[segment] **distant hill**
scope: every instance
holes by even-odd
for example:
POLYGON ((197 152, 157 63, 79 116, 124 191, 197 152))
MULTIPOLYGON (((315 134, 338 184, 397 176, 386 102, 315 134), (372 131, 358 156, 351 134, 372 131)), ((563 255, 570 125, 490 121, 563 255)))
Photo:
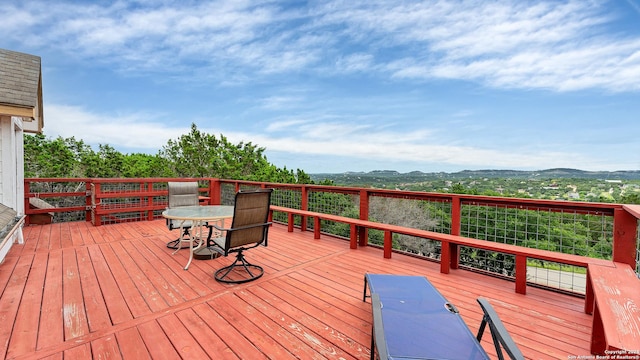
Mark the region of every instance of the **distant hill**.
POLYGON ((465 170, 451 173, 441 172, 423 173, 425 172, 415 171, 407 173, 402 173, 392 170, 377 170, 369 172, 322 173, 320 174, 309 174, 314 181, 320 181, 326 179, 332 180, 338 182, 356 178, 360 180, 369 179, 402 178, 409 180, 430 179, 446 179, 481 178, 502 178, 523 179, 538 178, 542 179, 549 178, 572 178, 593 179, 616 180, 640 180, 640 170, 620 171, 588 171, 566 168, 551 169, 531 171, 511 170, 465 170))
POLYGON ((462 176, 485 177, 497 177, 530 178, 534 177, 551 178, 574 178, 597 179, 629 179, 636 180, 640 179, 640 170, 628 171, 588 171, 566 168, 556 168, 552 169, 533 171, 499 170, 474 170, 476 171, 467 170, 455 173, 451 175, 462 176))

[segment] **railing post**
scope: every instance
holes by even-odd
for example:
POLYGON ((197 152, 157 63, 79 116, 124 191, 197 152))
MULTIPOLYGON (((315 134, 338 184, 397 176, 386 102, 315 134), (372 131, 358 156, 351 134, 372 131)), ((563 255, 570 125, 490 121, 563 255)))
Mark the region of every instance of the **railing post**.
MULTIPOLYGON (((461 201, 460 196, 454 195, 451 200, 451 229, 450 231, 451 235, 459 236, 461 232, 461 201)), ((456 245, 451 246, 450 259, 450 267, 453 269, 459 269, 460 253, 460 247, 456 245)))
POLYGON ((221 184, 219 179, 210 179, 209 182, 209 189, 208 191, 210 199, 210 205, 220 205, 221 203, 221 184))
POLYGON ((449 274, 450 270, 451 258, 451 245, 449 241, 444 241, 444 239, 441 243, 440 269, 441 273, 445 274, 449 274))
POLYGON ((638 228, 637 218, 621 207, 614 210, 613 229, 613 261, 628 264, 635 270, 636 268, 636 262, 635 258, 636 252, 637 226, 638 228))
POLYGON ((93 217, 94 221, 93 225, 96 226, 101 226, 101 211, 102 207, 101 200, 102 202, 101 193, 101 184, 98 182, 94 182, 94 190, 93 199, 95 199, 95 204, 92 205, 93 209, 94 216, 93 217))
MULTIPOLYGON (((25 179, 24 182, 24 200, 23 198, 24 203, 24 207, 25 215, 28 214, 30 207, 29 199, 30 189, 30 182, 25 179)), ((29 225, 30 223, 30 215, 25 216, 25 225, 29 225)))
POLYGON ((453 195, 451 201, 451 235, 459 236, 461 232, 461 200, 459 196, 453 195))
POLYGON ((526 294, 527 278, 527 257, 522 255, 516 255, 515 260, 515 275, 516 293, 521 294, 526 294))
MULTIPOLYGON (((143 194, 141 194, 138 201, 139 201, 139 205, 142 209, 142 207, 146 207, 148 197, 147 197, 143 194)), ((138 191, 142 193, 146 192, 146 182, 142 181, 138 181, 138 191)), ((144 219, 146 218, 148 222, 148 212, 144 210, 140 210, 139 213, 140 219, 144 219)))
MULTIPOLYGON (((308 189, 305 185, 301 185, 301 210, 308 210, 308 189)), ((300 224, 301 231, 306 231, 307 229, 307 221, 308 221, 306 216, 301 216, 301 226, 300 224)))
POLYGON ((383 253, 384 258, 388 258, 387 259, 391 258, 392 252, 392 241, 393 235, 390 230, 385 230, 384 234, 383 253))
POLYGON ((85 221, 90 222, 92 218, 91 212, 93 211, 92 205, 92 180, 88 179, 85 182, 85 189, 86 197, 85 204, 86 208, 85 215, 85 221))
MULTIPOLYGON (((149 193, 153 192, 154 188, 154 183, 152 182, 145 182, 146 186, 142 185, 146 188, 147 195, 145 196, 146 202, 145 206, 150 208, 154 205, 153 196, 149 195, 149 193)), ((154 211, 151 209, 147 211, 147 220, 150 221, 154 220, 154 211)))
MULTIPOLYGON (((359 214, 359 218, 362 220, 368 220, 369 208, 369 192, 365 189, 360 189, 359 201, 360 205, 359 214)), ((359 234, 358 234, 360 242, 359 245, 362 246, 366 246, 368 243, 368 229, 364 227, 359 227, 359 234)))

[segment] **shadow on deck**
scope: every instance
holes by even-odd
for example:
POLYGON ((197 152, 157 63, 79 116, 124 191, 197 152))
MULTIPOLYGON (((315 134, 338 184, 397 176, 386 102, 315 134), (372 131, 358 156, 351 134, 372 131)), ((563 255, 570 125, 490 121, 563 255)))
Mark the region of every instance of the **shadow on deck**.
MULTIPOLYGON (((188 271, 182 269, 189 254, 185 249, 174 255, 164 244, 178 235, 168 231, 162 220, 94 227, 84 222, 29 226, 24 229, 25 245, 14 245, 0 268, 0 355, 10 359, 44 358, 51 359, 88 359, 92 358, 155 359, 370 359, 371 304, 362 302, 364 272, 425 275, 459 311, 472 332, 476 332, 483 316, 475 298, 482 297, 489 299, 526 357, 536 359, 566 359, 571 355, 588 355, 592 317, 583 313, 584 299, 530 287, 525 295, 515 294, 514 283, 462 270, 456 270, 447 275, 439 273, 439 264, 397 254, 385 260, 380 249, 367 247, 351 250, 348 242, 326 236, 314 241, 312 232, 287 232, 286 226, 274 225, 270 231, 269 247, 259 247, 246 253, 248 260, 265 267, 265 275, 256 281, 239 285, 227 285, 216 282, 211 274, 217 269, 232 262, 233 257, 194 261, 188 271)), ((484 336, 482 345, 492 357, 496 354, 490 336, 484 336)))

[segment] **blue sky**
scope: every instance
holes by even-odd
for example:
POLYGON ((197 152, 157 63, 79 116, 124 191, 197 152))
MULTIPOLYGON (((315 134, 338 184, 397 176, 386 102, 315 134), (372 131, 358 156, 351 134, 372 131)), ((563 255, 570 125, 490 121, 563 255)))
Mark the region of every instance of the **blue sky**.
POLYGON ((381 170, 447 172, 469 169, 508 169, 531 170, 566 167, 588 170, 640 170, 640 0, 514 1, 401 1, 385 0, 255 1, 233 0, 209 1, 54 1, 4 0, 0 5, 0 48, 42 56, 46 136, 75 137, 95 146, 107 143, 122 152, 157 153, 168 141, 188 132, 192 122, 202 131, 265 147, 268 160, 277 165, 310 173, 381 170))

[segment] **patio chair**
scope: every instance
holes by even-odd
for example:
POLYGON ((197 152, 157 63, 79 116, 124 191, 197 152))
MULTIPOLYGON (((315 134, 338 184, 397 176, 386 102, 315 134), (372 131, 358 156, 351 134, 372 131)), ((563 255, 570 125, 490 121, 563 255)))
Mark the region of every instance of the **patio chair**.
MULTIPOLYGON (((199 187, 197 182, 168 182, 168 208, 174 208, 186 206, 199 206, 199 187)), ((166 223, 169 230, 173 230, 182 228, 182 232, 177 239, 167 243, 167 247, 173 249, 184 248, 188 248, 188 246, 183 246, 183 242, 188 242, 190 235, 190 229, 192 226, 192 221, 187 221, 173 220, 167 219, 166 223)))
POLYGON ((502 351, 503 348, 510 358, 517 360, 524 359, 524 357, 504 326, 497 313, 486 299, 482 298, 478 298, 477 300, 483 310, 484 314, 477 336, 478 343, 480 342, 487 323, 489 326, 490 330, 498 358, 501 360, 505 360, 502 351))
POLYGON ((211 225, 225 235, 213 239, 214 246, 225 256, 236 252, 236 260, 230 265, 219 269, 214 273, 215 280, 226 283, 242 283, 255 280, 262 276, 264 271, 262 267, 248 262, 244 256, 244 251, 254 248, 261 244, 267 246, 268 229, 272 222, 268 222, 270 201, 272 189, 262 189, 255 191, 241 191, 236 193, 234 211, 231 227, 227 229, 217 225, 211 225))

